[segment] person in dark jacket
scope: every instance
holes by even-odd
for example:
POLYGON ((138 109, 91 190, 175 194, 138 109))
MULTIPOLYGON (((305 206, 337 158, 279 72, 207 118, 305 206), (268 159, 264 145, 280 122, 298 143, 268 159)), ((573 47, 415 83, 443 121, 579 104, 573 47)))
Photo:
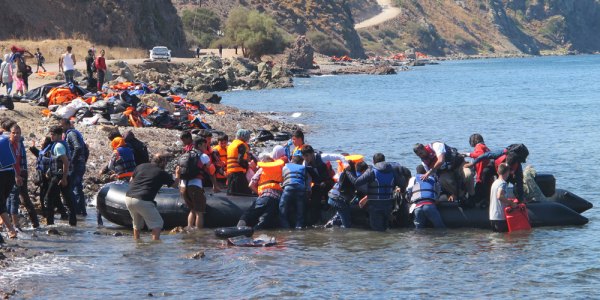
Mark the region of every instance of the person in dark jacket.
POLYGON ((68 173, 70 185, 73 189, 72 194, 72 198, 74 202, 77 213, 86 216, 86 201, 83 189, 83 180, 86 170, 86 165, 89 154, 88 148, 81 133, 75 129, 74 129, 69 119, 61 119, 60 124, 64 133, 64 141, 68 148, 69 168, 68 173))
POLYGON ((92 49, 89 49, 88 51, 88 55, 85 57, 86 69, 87 76, 88 82, 94 78, 94 74, 96 69, 95 66, 95 60, 92 49))
POLYGON ((321 215, 321 206, 326 203, 328 198, 327 195, 328 191, 333 187, 334 183, 333 177, 334 173, 331 168, 331 166, 323 161, 320 154, 315 152, 312 146, 306 144, 302 146, 301 152, 307 171, 312 179, 313 184, 308 202, 308 224, 315 224, 319 223, 321 215))
POLYGON ((164 170, 170 159, 168 154, 161 153, 155 155, 152 163, 145 163, 137 166, 134 172, 127 192, 126 193, 125 204, 131 215, 133 224, 133 238, 137 241, 140 237, 140 230, 146 225, 152 232, 152 240, 160 240, 160 235, 164 222, 156 207, 155 197, 163 185, 173 187, 177 187, 179 183, 179 177, 174 180, 172 176, 164 170))
POLYGON ((349 166, 345 171, 346 175, 351 182, 358 189, 366 189, 368 210, 369 214, 369 221, 371 229, 377 231, 384 231, 388 229, 390 216, 394 206, 394 201, 393 194, 396 188, 403 186, 401 180, 390 163, 385 162, 385 156, 381 153, 376 153, 373 157, 373 162, 374 166, 370 168, 364 173, 357 177, 354 163, 349 162, 349 166))
POLYGON ((69 182, 69 178, 68 174, 70 169, 68 154, 68 147, 62 139, 63 129, 59 126, 52 126, 50 129, 52 143, 50 158, 51 159, 49 173, 48 171, 49 182, 48 189, 45 197, 46 217, 47 225, 54 225, 54 206, 56 202, 60 201, 61 194, 64 202, 68 209, 69 225, 76 226, 77 222, 75 205, 72 199, 73 189, 69 182))

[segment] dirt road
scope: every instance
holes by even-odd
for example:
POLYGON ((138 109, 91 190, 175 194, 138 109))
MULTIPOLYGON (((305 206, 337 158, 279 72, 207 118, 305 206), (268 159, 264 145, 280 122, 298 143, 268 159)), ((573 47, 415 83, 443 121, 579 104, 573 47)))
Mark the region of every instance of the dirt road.
POLYGON ((394 18, 400 14, 401 10, 400 8, 393 6, 393 0, 377 0, 378 4, 381 6, 383 11, 379 14, 371 18, 354 25, 355 29, 365 28, 377 25, 394 18))

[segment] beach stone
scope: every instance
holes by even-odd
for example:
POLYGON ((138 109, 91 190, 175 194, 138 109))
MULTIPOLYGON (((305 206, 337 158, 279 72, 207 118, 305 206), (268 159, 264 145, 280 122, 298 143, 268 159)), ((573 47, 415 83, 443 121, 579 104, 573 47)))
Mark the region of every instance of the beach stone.
POLYGON ((286 64, 291 67, 294 67, 304 69, 311 69, 313 65, 314 55, 314 49, 304 34, 300 36, 298 36, 291 48, 286 51, 286 64))
POLYGON ((249 60, 245 58, 235 57, 237 58, 231 58, 229 61, 231 68, 233 68, 236 72, 238 76, 246 76, 256 69, 256 66, 249 60))
POLYGON ((210 91, 227 91, 229 87, 227 83, 227 80, 223 77, 213 77, 210 82, 210 91))
POLYGON ((59 231, 56 229, 52 228, 52 229, 47 230, 47 235, 61 235, 59 231))
POLYGON ((188 255, 188 258, 191 259, 200 259, 205 257, 205 255, 204 251, 199 251, 190 255, 188 255))

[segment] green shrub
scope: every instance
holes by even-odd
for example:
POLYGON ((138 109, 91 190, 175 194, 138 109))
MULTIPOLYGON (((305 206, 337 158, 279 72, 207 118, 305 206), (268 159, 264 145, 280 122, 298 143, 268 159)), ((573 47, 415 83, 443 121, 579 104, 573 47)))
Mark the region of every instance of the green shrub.
POLYGON ((285 33, 278 27, 280 27, 272 17, 266 14, 258 12, 257 10, 250 10, 239 7, 231 11, 227 20, 225 28, 225 40, 232 45, 238 45, 241 49, 244 56, 257 59, 266 54, 281 53, 285 48, 287 42, 285 33))
POLYGON ((334 55, 339 56, 348 55, 349 53, 348 49, 344 45, 337 41, 332 39, 328 36, 321 32, 317 31, 311 31, 307 33, 307 37, 311 43, 316 52, 326 55, 330 56, 334 55))

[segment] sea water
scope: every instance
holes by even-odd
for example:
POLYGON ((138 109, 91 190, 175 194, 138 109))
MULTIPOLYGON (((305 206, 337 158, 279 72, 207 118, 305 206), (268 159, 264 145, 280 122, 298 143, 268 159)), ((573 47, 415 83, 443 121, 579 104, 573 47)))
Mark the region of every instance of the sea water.
MULTIPOLYGON (((164 235, 162 242, 133 242, 130 236, 113 236, 114 232, 131 233, 114 226, 97 230, 93 212, 74 229, 58 224, 61 236, 46 236, 43 230, 26 232, 19 236, 18 244, 52 254, 21 261, 0 273, 0 286, 14 286, 19 289, 18 298, 142 298, 150 295, 179 299, 270 298, 347 298, 351 299, 394 298, 597 298, 600 279, 600 218, 596 207, 584 214, 591 222, 584 226, 534 228, 530 233, 500 234, 478 229, 427 230, 420 232, 405 229, 379 233, 356 229, 349 230, 331 229, 268 232, 280 241, 278 248, 231 248, 214 238, 210 229, 191 234, 164 235), (186 256, 204 250, 205 258, 194 260, 186 256)), ((274 111, 286 121, 304 124, 307 142, 323 152, 347 152, 368 155, 381 151, 389 161, 397 161, 413 170, 419 161, 412 151, 413 143, 443 141, 462 151, 469 151, 468 138, 471 133, 481 133, 492 150, 513 143, 525 143, 531 152, 527 162, 539 171, 556 175, 557 185, 599 205, 600 141, 600 55, 446 62, 440 65, 420 67, 390 76, 329 76, 295 80, 295 89, 232 92, 223 94, 223 104, 265 112, 274 111)))

